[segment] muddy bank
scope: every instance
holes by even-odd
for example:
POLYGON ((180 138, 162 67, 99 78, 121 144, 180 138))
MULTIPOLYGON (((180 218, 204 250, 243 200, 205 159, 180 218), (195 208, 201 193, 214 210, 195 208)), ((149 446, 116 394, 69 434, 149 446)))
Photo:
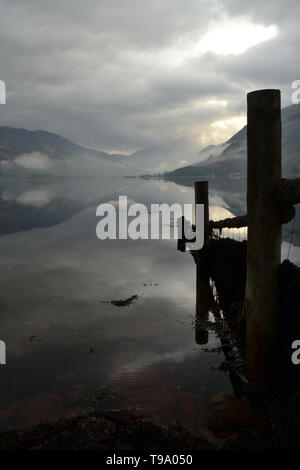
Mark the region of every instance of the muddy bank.
POLYGON ((246 398, 240 399, 224 394, 217 395, 208 402, 202 415, 216 440, 198 436, 178 423, 167 426, 159 426, 128 410, 96 410, 67 419, 63 419, 55 423, 46 423, 21 431, 10 431, 0 433, 0 450, 73 450, 130 451, 175 452, 184 452, 221 450, 279 450, 298 449, 300 434, 300 395, 296 394, 288 402, 272 398, 263 392, 255 390, 249 402, 246 398))
POLYGON ((159 426, 145 420, 129 411, 115 410, 100 410, 68 419, 62 420, 57 423, 42 424, 25 431, 8 431, 0 434, 0 450, 72 450, 135 451, 175 451, 210 450, 214 448, 208 441, 196 436, 186 429, 179 425, 159 426))

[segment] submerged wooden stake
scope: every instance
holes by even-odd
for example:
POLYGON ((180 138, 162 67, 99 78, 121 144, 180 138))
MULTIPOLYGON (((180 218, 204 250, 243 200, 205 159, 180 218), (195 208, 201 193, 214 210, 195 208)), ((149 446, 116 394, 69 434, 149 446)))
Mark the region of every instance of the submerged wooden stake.
POLYGON ((248 150, 247 203, 248 239, 247 266, 246 304, 247 319, 246 360, 247 375, 251 380, 262 381, 273 375, 276 364, 276 350, 278 338, 279 306, 279 269, 281 258, 281 224, 279 206, 276 196, 281 179, 281 119, 280 90, 262 90, 249 93, 247 97, 248 107, 247 143, 248 150))
MULTIPOLYGON (((198 326, 196 323, 196 330, 195 339, 197 344, 207 344, 208 340, 208 329, 201 327, 201 322, 208 318, 208 313, 213 299, 209 279, 209 275, 208 262, 205 250, 202 249, 197 252, 196 273, 196 315, 198 326)), ((208 181, 195 182, 195 204, 204 204, 204 246, 207 241, 209 233, 208 234, 209 226, 209 213, 208 190, 208 181)))

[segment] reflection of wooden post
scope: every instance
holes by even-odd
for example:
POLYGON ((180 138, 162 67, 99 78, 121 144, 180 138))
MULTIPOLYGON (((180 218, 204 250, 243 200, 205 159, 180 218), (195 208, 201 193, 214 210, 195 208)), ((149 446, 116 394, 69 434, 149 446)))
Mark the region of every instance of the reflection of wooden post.
POLYGON ((196 265, 196 314, 195 337, 195 342, 200 345, 208 344, 208 331, 207 327, 205 323, 208 319, 209 308, 211 304, 212 292, 209 283, 209 277, 204 276, 204 272, 200 264, 198 262, 196 265))
MULTIPOLYGON (((207 344, 208 340, 208 332, 207 328, 201 328, 201 322, 202 321, 208 318, 209 305, 211 305, 212 295, 211 288, 209 282, 209 274, 207 261, 205 251, 201 250, 197 254, 196 273, 196 339, 196 344, 207 344), (198 321, 198 328, 197 326, 198 321)), ((195 204, 204 204, 204 248, 208 237, 209 210, 208 199, 208 181, 201 181, 199 182, 195 182, 195 204)))
POLYGON ((248 180, 247 187, 248 241, 246 300, 247 314, 247 343, 246 347, 247 373, 250 379, 257 380, 263 380, 272 373, 276 363, 275 355, 278 330, 279 291, 278 276, 281 257, 281 224, 278 205, 276 201, 276 194, 281 178, 281 123, 280 90, 260 90, 248 94, 248 180))

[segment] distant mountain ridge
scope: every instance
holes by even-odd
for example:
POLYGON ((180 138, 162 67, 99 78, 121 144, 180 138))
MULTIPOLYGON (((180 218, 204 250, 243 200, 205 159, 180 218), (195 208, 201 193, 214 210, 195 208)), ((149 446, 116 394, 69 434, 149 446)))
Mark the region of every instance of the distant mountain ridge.
MULTIPOLYGON (((68 139, 47 131, 41 130, 34 131, 10 127, 0 126, 0 176, 17 177, 45 177, 115 177, 134 176, 145 174, 163 173, 169 178, 217 176, 246 174, 247 168, 247 130, 246 126, 230 138, 227 142, 217 145, 211 145, 201 150, 187 141, 183 140, 177 140, 137 151, 130 155, 110 155, 105 152, 86 148, 74 143, 68 139)), ((282 110, 282 134, 283 176, 300 175, 300 105, 293 105, 282 110)))
POLYGON ((112 156, 116 161, 121 162, 127 166, 136 169, 141 174, 146 173, 162 173, 165 171, 173 170, 188 163, 197 162, 199 158, 199 146, 195 145, 188 141, 183 139, 174 139, 176 140, 167 141, 159 145, 154 145, 150 147, 138 150, 131 155, 121 156, 112 156))
POLYGON ((174 140, 158 145, 139 150, 130 155, 114 154, 108 154, 104 152, 85 148, 57 134, 42 130, 30 130, 10 127, 0 126, 0 175, 23 177, 34 176, 118 176, 136 176, 148 172, 152 173, 172 170, 189 162, 197 162, 199 148, 184 140, 174 140))
POLYGON ((120 161, 114 161, 107 153, 95 150, 85 148, 65 138, 53 133, 42 130, 33 131, 25 129, 1 126, 0 129, 0 175, 21 176, 41 175, 54 176, 123 176, 131 173, 120 161))
MULTIPOLYGON (((244 126, 241 130, 234 135, 226 142, 217 146, 209 146, 199 152, 199 162, 175 170, 167 173, 166 176, 173 178, 182 177, 222 176, 226 175, 246 174, 247 170, 247 126, 244 126), (208 154, 208 158, 202 159, 204 154, 208 154)), ((282 109, 282 154, 283 174, 287 176, 289 175, 300 174, 300 105, 293 105, 286 108, 282 109)))

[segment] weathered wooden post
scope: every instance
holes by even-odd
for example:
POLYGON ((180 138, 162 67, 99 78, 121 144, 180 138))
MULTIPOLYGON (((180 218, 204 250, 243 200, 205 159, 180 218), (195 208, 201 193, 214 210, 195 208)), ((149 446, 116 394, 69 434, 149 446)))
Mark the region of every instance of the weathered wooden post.
POLYGON ((197 181, 199 182, 195 182, 195 206, 198 204, 203 204, 204 206, 204 243, 207 241, 209 233, 209 207, 208 186, 208 181, 197 181))
POLYGON ((246 364, 247 374, 250 379, 257 381, 262 381, 272 376, 276 365, 276 342, 278 338, 279 306, 279 269, 281 258, 281 223, 278 203, 276 197, 281 179, 281 107, 279 90, 262 90, 249 93, 247 97, 248 111, 247 140, 248 155, 247 198, 248 230, 246 303, 247 326, 246 353, 246 364))
MULTIPOLYGON (((197 269, 196 282, 197 286, 196 307, 197 312, 198 310, 197 305, 201 309, 204 301, 208 296, 208 286, 210 291, 209 280, 209 275, 207 263, 206 255, 204 250, 199 250, 196 256, 197 261, 196 264, 197 269)), ((208 239, 209 221, 209 213, 208 190, 208 181, 200 181, 195 183, 195 209, 197 204, 204 204, 204 248, 208 239)))
MULTIPOLYGON (((201 322, 208 318, 208 314, 209 308, 212 302, 212 294, 209 282, 209 277, 208 262, 205 250, 202 249, 197 252, 196 257, 196 321, 197 319, 195 338, 197 344, 207 344, 208 340, 208 329, 201 327, 201 322)), ((195 205, 200 204, 204 204, 204 249, 209 235, 209 211, 208 188, 208 181, 195 182, 195 205)))
POLYGON ((181 238, 178 238, 177 243, 177 250, 183 252, 187 251, 186 250, 186 241, 184 237, 184 232, 185 220, 184 216, 181 216, 177 222, 179 225, 178 229, 181 231, 181 238))

